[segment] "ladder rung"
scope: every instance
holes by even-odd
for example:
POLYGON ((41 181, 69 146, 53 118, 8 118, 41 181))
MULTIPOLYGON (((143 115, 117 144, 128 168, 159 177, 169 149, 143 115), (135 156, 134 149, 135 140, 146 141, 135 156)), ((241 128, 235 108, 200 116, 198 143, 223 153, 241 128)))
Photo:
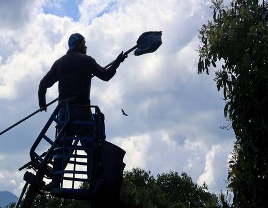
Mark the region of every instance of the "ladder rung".
POLYGON ((61 141, 64 140, 87 140, 89 142, 94 142, 94 137, 84 137, 80 136, 76 137, 72 136, 74 137, 67 136, 66 137, 62 137, 61 140, 61 141))
POLYGON ((54 155, 54 158, 88 158, 88 156, 86 155, 75 155, 71 154, 73 155, 54 155))
POLYGON ((64 174, 62 173, 67 174, 78 174, 85 175, 90 174, 90 173, 86 171, 82 171, 70 170, 65 170, 61 171, 63 170, 59 170, 57 171, 53 171, 53 174, 64 174))
POLYGON ((69 161, 68 164, 74 164, 84 166, 88 165, 87 164, 87 162, 71 161, 69 161))
POLYGON ((54 142, 44 134, 43 137, 48 143, 52 145, 54 142))
POLYGON ((90 173, 86 171, 79 171, 67 170, 62 171, 67 174, 74 174, 72 173, 76 174, 80 174, 85 175, 90 173))
POLYGON ((67 180, 76 181, 87 182, 90 180, 88 179, 77 178, 67 177, 63 177, 63 180, 67 180))
POLYGON ((84 151, 88 150, 92 150, 92 147, 88 147, 84 148, 86 147, 77 146, 75 147, 58 147, 54 149, 57 150, 64 150, 62 149, 67 150, 84 150, 84 151))
POLYGON ((60 121, 54 117, 53 120, 55 122, 58 124, 60 123, 60 121))

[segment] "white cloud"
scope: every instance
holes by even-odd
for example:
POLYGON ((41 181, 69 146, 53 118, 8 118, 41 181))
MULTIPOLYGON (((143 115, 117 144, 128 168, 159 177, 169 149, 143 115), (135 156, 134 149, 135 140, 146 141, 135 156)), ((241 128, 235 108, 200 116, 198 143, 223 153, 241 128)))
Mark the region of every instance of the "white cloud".
POLYGON ((13 178, 11 181, 10 179, 10 184, 14 186, 15 184, 16 186, 16 182, 13 178))
POLYGON ((113 82, 113 84, 108 86, 107 87, 102 93, 100 93, 97 95, 95 96, 99 96, 99 97, 101 101, 104 105, 113 106, 113 105, 122 103, 122 96, 124 88, 123 90, 121 84, 122 83, 119 83, 113 82))
POLYGON ((163 172, 168 172, 171 170, 176 170, 179 172, 186 171, 195 181, 202 173, 202 167, 204 167, 207 146, 201 141, 191 141, 187 139, 182 143, 178 143, 175 139, 180 139, 173 137, 173 133, 167 132, 163 130, 151 132, 148 134, 135 137, 131 136, 123 138, 112 138, 111 141, 122 148, 126 151, 126 155, 124 160, 126 164, 126 171, 134 167, 141 167, 151 171, 152 173, 156 175, 163 172))
POLYGON ((198 55, 196 52, 199 42, 199 41, 196 35, 189 43, 176 53, 176 56, 173 58, 176 58, 176 65, 179 65, 181 70, 177 70, 181 73, 178 75, 181 75, 182 79, 184 78, 183 74, 187 74, 189 73, 185 73, 185 70, 190 70, 188 71, 192 72, 188 74, 194 74, 196 75, 196 68, 198 59, 198 55))
POLYGON ((175 148, 176 144, 177 143, 173 140, 172 139, 168 133, 164 131, 162 131, 161 134, 161 140, 168 145, 168 147, 172 149, 175 148))
MULTIPOLYGON (((225 125, 222 113, 223 102, 215 86, 212 76, 197 75, 197 65, 198 55, 196 51, 198 43, 197 31, 210 15, 207 4, 208 0, 172 0, 162 1, 138 0, 120 1, 113 0, 83 1, 79 7, 81 18, 78 22, 73 22, 71 18, 42 13, 41 5, 47 3, 60 4, 61 0, 47 0, 32 4, 27 0, 20 10, 21 15, 31 7, 31 12, 16 22, 11 18, 0 20, 0 25, 6 25, 0 31, 0 110, 1 114, 0 127, 2 129, 22 118, 28 113, 38 108, 37 99, 37 89, 40 80, 49 69, 54 61, 65 53, 67 49, 68 36, 75 32, 79 32, 85 36, 88 48, 88 53, 104 66, 114 60, 119 53, 128 49, 136 44, 136 40, 143 32, 153 30, 163 31, 163 44, 155 53, 137 57, 130 55, 126 61, 121 65, 113 79, 107 83, 94 78, 92 84, 92 103, 100 106, 106 117, 106 126, 107 140, 115 143, 126 150, 125 162, 128 170, 136 166, 150 169, 154 174, 171 170, 180 172, 185 171, 196 180, 206 179, 212 175, 213 179, 209 185, 215 190, 225 186, 221 183, 227 176, 226 166, 216 178, 213 163, 216 159, 220 161, 219 165, 226 165, 226 158, 229 153, 225 150, 217 157, 216 152, 225 145, 225 140, 230 141, 230 134, 219 130, 219 126, 225 125), (124 118, 121 114, 121 107, 130 115, 124 118), (22 26, 16 29, 15 24, 23 22, 22 26), (12 26, 7 28, 8 23, 12 26)), ((17 194, 22 187, 23 172, 16 172, 17 169, 29 160, 28 152, 37 135, 54 107, 49 108, 49 113, 41 113, 1 137, 0 142, 0 152, 7 156, 14 163, 0 162, 0 171, 3 176, 9 175, 7 179, 0 181, 1 189, 10 190, 17 194), (12 180, 21 186, 13 190, 8 183, 12 180)), ((57 95, 57 85, 47 92, 48 101, 54 99, 57 95)), ((13 1, 3 1, 7 5, 13 6, 11 11, 18 11, 13 1)))
POLYGON ((204 182, 208 185, 209 189, 215 191, 219 193, 220 191, 218 188, 220 183, 222 189, 224 185, 226 179, 221 176, 226 175, 228 168, 228 157, 230 153, 232 150, 232 142, 224 142, 223 144, 213 145, 211 149, 207 154, 206 157, 206 161, 204 173, 199 177, 198 182, 201 186, 204 182))
POLYGON ((217 146, 213 146, 212 150, 208 153, 207 152, 206 158, 206 162, 205 171, 199 178, 199 184, 202 184, 204 182, 210 186, 212 185, 213 186, 215 182, 213 177, 215 173, 212 171, 214 170, 212 166, 213 160, 215 157, 215 151, 217 148, 219 152, 219 148, 220 149, 218 145, 217 146))
POLYGON ((93 20, 94 19, 104 10, 108 7, 110 3, 115 2, 117 1, 110 0, 106 1, 102 0, 96 0, 88 1, 84 0, 79 7, 79 12, 80 10, 81 17, 80 21, 86 24, 93 20))
POLYGON ((3 173, 0 172, 0 178, 3 179, 5 178, 3 174, 3 173))
MULTIPOLYGON (((14 34, 14 32, 10 33, 10 36, 5 38, 7 40, 17 35, 17 39, 19 51, 15 51, 8 57, 4 60, 2 65, 0 65, 1 77, 0 94, 0 98, 5 99, 15 99, 18 95, 22 93, 19 87, 19 83, 27 78, 29 84, 36 86, 42 75, 49 69, 56 57, 60 57, 67 49, 66 41, 63 35, 71 24, 70 18, 60 18, 55 16, 39 14, 30 26, 17 33, 23 32, 23 35, 14 34)), ((7 41, 5 45, 9 46, 9 41, 7 41)))
POLYGON ((127 138, 116 138, 112 140, 112 141, 126 151, 126 155, 124 160, 126 164, 126 170, 131 170, 131 169, 136 167, 145 168, 146 166, 146 153, 147 149, 151 142, 151 138, 147 135, 137 135, 135 136, 131 136, 127 138))
POLYGON ((1 0, 0 15, 0 19, 1 19, 0 23, 0 27, 3 28, 12 29, 16 30, 16 29, 24 27, 27 23, 33 19, 34 14, 38 9, 41 4, 42 4, 43 0, 36 1, 26 0, 22 1, 10 0, 1 0))

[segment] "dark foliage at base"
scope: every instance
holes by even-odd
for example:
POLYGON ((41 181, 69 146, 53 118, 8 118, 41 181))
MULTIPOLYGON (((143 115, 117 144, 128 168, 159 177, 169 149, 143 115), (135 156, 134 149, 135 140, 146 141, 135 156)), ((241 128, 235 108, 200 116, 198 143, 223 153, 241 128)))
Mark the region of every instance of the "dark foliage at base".
MULTIPOLYGON (((187 208, 191 207, 196 208, 229 208, 229 202, 223 194, 218 197, 214 194, 209 192, 206 183, 200 186, 193 182, 190 176, 183 172, 180 176, 177 172, 169 171, 171 172, 159 174, 155 177, 148 171, 137 168, 130 171, 124 172, 124 177, 121 192, 121 197, 122 203, 128 208, 187 208)), ((33 206, 31 207, 46 208, 90 208, 90 201, 83 201, 57 198, 49 194, 42 194, 37 197, 33 206)), ((87 188, 87 184, 82 184, 80 188, 85 189, 87 188)))

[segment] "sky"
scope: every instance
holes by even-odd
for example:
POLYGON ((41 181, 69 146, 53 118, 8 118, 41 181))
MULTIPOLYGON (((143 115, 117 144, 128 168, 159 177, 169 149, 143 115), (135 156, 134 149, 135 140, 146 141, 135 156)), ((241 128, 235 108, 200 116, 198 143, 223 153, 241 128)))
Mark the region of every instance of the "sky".
MULTIPOLYGON (((4 129, 38 109, 37 93, 40 80, 49 70, 54 61, 64 55, 68 48, 68 38, 73 33, 79 32, 85 37, 88 55, 92 56, 102 67, 114 60, 121 51, 126 51, 135 45, 139 36, 145 31, 162 31, 162 45, 156 52, 136 57, 132 54, 120 65, 115 76, 107 83, 93 77, 91 93, 91 103, 100 107, 105 116, 107 141, 114 143, 126 151, 125 160, 127 170, 137 167, 150 171, 154 175, 171 171, 186 172, 199 186, 205 182, 211 192, 218 194, 221 190, 225 191, 228 168, 228 159, 233 149, 235 138, 232 128, 228 131, 220 128, 229 124, 223 116, 224 103, 222 92, 217 90, 214 80, 216 69, 211 69, 210 75, 197 73, 198 53, 198 31, 212 16, 210 0, 74 0, 46 0, 32 1, 0 0, 0 132, 4 129), (120 109, 124 109, 129 116, 122 116, 120 109)), ((48 107, 48 111, 39 113, 13 129, 0 136, 0 191, 9 191, 19 196, 24 183, 23 178, 24 171, 17 171, 20 167, 29 161, 29 150, 57 104, 48 107)), ((47 91, 47 102, 57 98, 57 83, 47 91)))

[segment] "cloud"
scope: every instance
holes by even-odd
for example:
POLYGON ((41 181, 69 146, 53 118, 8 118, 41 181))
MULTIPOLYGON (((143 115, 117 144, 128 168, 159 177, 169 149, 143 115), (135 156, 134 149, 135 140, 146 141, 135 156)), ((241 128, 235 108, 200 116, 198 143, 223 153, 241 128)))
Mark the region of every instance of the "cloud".
POLYGON ((43 1, 36 1, 26 0, 22 1, 10 0, 2 0, 1 2, 0 13, 0 17, 1 21, 0 22, 0 26, 1 28, 12 29, 16 30, 20 28, 23 28, 27 23, 29 21, 33 18, 33 15, 38 7, 43 1))
POLYGON ((127 170, 130 170, 137 167, 144 168, 146 167, 146 159, 145 155, 148 147, 150 145, 151 139, 148 135, 133 135, 127 138, 114 138, 113 141, 116 144, 126 151, 125 161, 127 170))
POLYGON ((181 136, 178 138, 174 136, 174 132, 170 132, 165 130, 161 130, 134 137, 132 135, 122 138, 112 138, 110 141, 119 146, 127 152, 124 160, 126 164, 126 170, 129 170, 134 167, 144 167, 152 172, 155 176, 160 173, 164 172, 168 172, 171 170, 181 172, 186 172, 196 181, 201 185, 205 182, 209 185, 209 190, 214 192, 219 193, 221 189, 225 189, 225 184, 224 180, 227 176, 227 167, 228 161, 227 159, 232 147, 232 142, 229 141, 219 145, 215 140, 217 141, 217 136, 215 135, 210 137, 214 137, 214 145, 201 136, 196 138, 187 137, 187 135, 181 136), (182 142, 178 143, 179 138, 182 142))
POLYGON ((4 191, 9 191, 13 193, 18 196, 20 194, 21 190, 21 188, 17 187, 17 184, 22 183, 23 174, 22 173, 18 173, 18 171, 16 171, 16 173, 12 171, 1 170, 0 168, 0 177, 1 190, 4 191), (1 173, 2 171, 4 172, 2 173, 1 173), (2 176, 4 177, 1 177, 2 176))
MULTIPOLYGON (((95 58, 97 62, 104 66, 113 61, 121 51, 125 51, 135 45, 138 38, 143 32, 152 30, 163 31, 163 45, 154 53, 136 57, 130 54, 126 61, 120 66, 114 78, 107 83, 94 78, 92 82, 91 100, 93 105, 99 105, 106 117, 106 128, 107 140, 111 141, 126 150, 125 162, 128 170, 134 167, 142 167, 150 170, 155 174, 172 170, 180 172, 185 171, 196 181, 208 180, 211 190, 218 190, 224 187, 223 181, 227 175, 226 167, 229 150, 223 151, 224 145, 228 144, 231 150, 233 139, 233 131, 222 131, 219 127, 226 124, 223 114, 224 103, 213 81, 213 75, 197 75, 197 68, 198 55, 196 51, 199 43, 197 35, 200 27, 210 16, 208 1, 204 0, 197 0, 181 1, 174 0, 160 1, 139 0, 119 1, 112 0, 106 1, 82 1, 79 7, 80 20, 74 21, 71 17, 45 13, 43 8, 54 2, 61 5, 61 1, 40 1, 40 3, 32 3, 28 0, 19 8, 15 8, 14 1, 4 1, 5 7, 10 6, 10 11, 20 10, 21 15, 30 8, 31 12, 21 19, 16 20, 9 18, 0 20, 0 25, 5 25, 0 31, 0 109, 1 115, 0 128, 4 129, 34 111, 38 109, 37 92, 40 79, 45 75, 55 60, 65 54, 68 47, 67 42, 71 33, 79 32, 85 36, 88 49, 88 54, 95 58), (121 116, 121 107, 128 113, 129 117, 121 116), (222 173, 217 174, 216 168, 221 165, 222 173), (17 21, 21 23, 20 27, 16 28, 17 21)), ((39 113, 0 137, 0 151, 2 156, 10 158, 6 161, 0 158, 0 173, 7 178, 0 181, 1 189, 12 191, 17 194, 22 187, 23 171, 18 173, 17 169, 29 161, 29 150, 31 146, 55 107, 54 105, 49 108, 47 113, 39 113), (16 184, 21 184, 15 190, 10 185, 9 180, 14 180, 16 184)), ((47 101, 57 98, 57 84, 47 92, 47 101)))
POLYGON ((209 189, 215 191, 219 193, 220 192, 219 187, 223 188, 224 187, 226 178, 222 177, 227 174, 226 173, 228 170, 228 158, 231 152, 233 147, 233 143, 231 142, 225 142, 222 144, 213 145, 211 149, 206 155, 206 161, 205 166, 204 173, 199 177, 198 182, 201 186, 204 182, 208 185, 209 189))
MULTIPOLYGON (((61 40, 66 30, 71 23, 70 19, 66 18, 60 18, 53 16, 40 14, 32 23, 30 32, 28 28, 24 29, 23 34, 16 39, 17 43, 18 51, 15 51, 3 60, 0 66, 1 74, 0 98, 5 99, 12 99, 25 94, 20 91, 25 89, 25 84, 23 88, 19 87, 21 82, 27 79, 28 86, 38 86, 38 82, 41 76, 49 69, 56 57, 58 57, 67 50, 67 44, 61 40), (52 30, 48 28, 53 28, 52 30)), ((13 32, 6 39, 14 37, 13 32)), ((6 44, 8 47, 9 43, 7 40, 6 44)))
POLYGON ((80 6, 79 4, 79 10, 81 17, 80 16, 80 21, 87 24, 87 23, 91 23, 93 19, 96 19, 107 13, 109 13, 114 10, 116 4, 120 3, 119 2, 115 0, 98 0, 88 1, 84 0, 84 2, 83 0, 80 6))
POLYGON ((10 184, 14 186, 16 186, 16 182, 13 178, 11 181, 10 179, 10 184))

